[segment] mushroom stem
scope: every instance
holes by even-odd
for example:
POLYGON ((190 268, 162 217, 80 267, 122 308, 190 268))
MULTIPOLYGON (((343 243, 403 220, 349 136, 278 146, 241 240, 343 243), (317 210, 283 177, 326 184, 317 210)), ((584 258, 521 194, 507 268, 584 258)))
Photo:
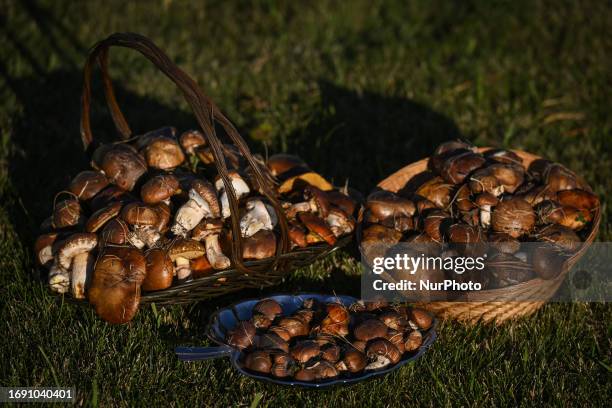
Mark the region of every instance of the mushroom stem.
POLYGON ((130 244, 139 249, 141 249, 145 246, 145 242, 142 241, 139 233, 135 229, 135 231, 129 231, 126 237, 130 244))
POLYGON ((175 261, 176 263, 176 271, 177 279, 180 280, 184 280, 190 277, 191 276, 191 272, 189 259, 181 257, 177 257, 175 261))
POLYGON ((186 236, 187 232, 191 231, 203 218, 212 214, 209 204, 196 192, 192 188, 189 192, 189 200, 184 205, 180 207, 176 214, 174 225, 172 226, 171 230, 175 235, 186 236))
POLYGON ((481 225, 486 228, 490 227, 491 217, 491 206, 489 205, 483 205, 480 210, 480 217, 481 225))
POLYGON ((386 357, 381 355, 377 355, 374 361, 370 362, 365 368, 365 370, 374 370, 382 368, 390 364, 392 362, 386 357))
POLYGON ((92 272, 94 263, 94 258, 90 251, 85 253, 79 254, 74 257, 72 261, 71 274, 71 294, 77 299, 84 299, 86 288, 92 272))
POLYGON ((220 270, 225 269, 229 267, 231 263, 229 258, 223 254, 219 242, 218 238, 218 234, 211 234, 205 238, 206 255, 208 260, 214 269, 220 270))
POLYGON ((49 273, 49 285, 51 290, 57 293, 63 294, 69 291, 70 285, 70 279, 69 272, 63 269, 59 266, 57 262, 54 262, 51 267, 49 273))

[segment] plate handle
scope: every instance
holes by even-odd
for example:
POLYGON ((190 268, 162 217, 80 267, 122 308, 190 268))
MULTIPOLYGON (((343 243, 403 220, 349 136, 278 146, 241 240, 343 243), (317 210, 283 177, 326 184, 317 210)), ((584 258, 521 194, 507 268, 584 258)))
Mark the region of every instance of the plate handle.
POLYGON ((212 359, 230 356, 234 351, 234 349, 228 346, 221 346, 217 347, 176 347, 175 352, 180 361, 194 361, 212 359))

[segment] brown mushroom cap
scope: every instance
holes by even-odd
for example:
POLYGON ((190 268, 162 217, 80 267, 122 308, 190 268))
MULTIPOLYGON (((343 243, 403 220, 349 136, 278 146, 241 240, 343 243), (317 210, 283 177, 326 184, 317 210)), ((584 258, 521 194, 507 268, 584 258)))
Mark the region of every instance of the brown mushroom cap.
POLYGON ((151 167, 164 170, 172 169, 180 165, 185 159, 184 154, 177 142, 176 139, 164 136, 160 136, 152 140, 144 149, 144 153, 147 164, 151 167))
POLYGON ((118 218, 113 218, 107 223, 105 225, 100 234, 100 239, 103 246, 109 244, 122 245, 126 243, 129 230, 128 226, 122 219, 118 218))
POLYGON ((158 223, 154 226, 156 230, 162 232, 162 233, 166 231, 169 222, 171 217, 171 212, 170 207, 166 204, 162 202, 156 204, 153 208, 157 214, 158 218, 158 223))
POLYGON ((577 250, 581 244, 581 240, 573 230, 564 226, 555 224, 551 224, 544 227, 535 233, 535 238, 540 241, 553 243, 571 252, 577 250))
POLYGON ((557 192, 557 199, 560 204, 564 206, 568 206, 584 210, 594 210, 600 206, 599 199, 597 196, 590 192, 578 189, 574 189, 570 190, 565 190, 557 192))
POLYGON ((213 267, 208 260, 206 256, 200 256, 202 257, 195 258, 190 260, 190 267, 192 274, 192 278, 197 278, 211 275, 214 271, 213 267))
POLYGON ((305 247, 307 246, 306 233, 305 229, 301 225, 291 222, 289 226, 288 236, 293 244, 301 248, 305 247))
POLYGON ((53 246, 57 239, 59 233, 53 232, 42 234, 36 239, 34 246, 34 251, 37 261, 39 265, 46 265, 50 263, 53 259, 53 246))
POLYGON ((525 172, 523 167, 521 165, 504 163, 497 163, 487 167, 488 171, 504 186, 504 191, 508 193, 513 194, 521 184, 523 184, 525 172))
POLYGON ((85 252, 88 252, 95 248, 98 242, 96 233, 74 233, 60 243, 57 252, 57 260, 59 265, 65 270, 69 270, 71 265, 72 260, 75 256, 85 252))
POLYGON ((492 214, 491 225, 494 231, 499 232, 504 232, 515 238, 517 238, 531 231, 535 225, 536 217, 535 213, 531 206, 524 200, 518 197, 514 197, 509 199, 501 201, 495 208, 492 214))
POLYGON ((475 203, 478 207, 482 208, 484 206, 493 206, 497 205, 499 201, 498 198, 491 194, 486 192, 480 194, 476 196, 475 203))
POLYGON ((243 259, 264 259, 273 257, 276 251, 276 237, 273 231, 265 230, 261 230, 250 237, 243 239, 243 259))
POLYGON ((369 319, 362 322, 355 327, 354 331, 354 335, 356 339, 364 341, 368 341, 377 338, 381 338, 386 336, 388 328, 383 322, 377 319, 369 319))
POLYGON ((253 308, 253 312, 262 314, 266 316, 272 321, 276 316, 282 315, 283 311, 281 306, 276 300, 269 298, 263 299, 256 303, 253 308))
POLYGON ((109 221, 115 217, 119 215, 122 207, 122 202, 113 202, 109 204, 109 205, 94 212, 88 219, 85 226, 85 232, 96 232, 101 228, 109 221))
POLYGON ((302 212, 298 214, 299 220, 303 223, 310 232, 315 234, 323 239, 327 243, 330 245, 335 245, 336 239, 332 231, 328 226, 323 219, 311 213, 302 212))
POLYGON ((494 232, 488 235, 488 242, 491 247, 501 252, 512 254, 517 252, 520 250, 521 244, 518 240, 505 233, 496 233, 494 232))
POLYGON ((450 183, 457 184, 462 183, 471 172, 481 167, 486 161, 482 155, 469 151, 458 154, 454 155, 444 161, 442 168, 440 173, 444 180, 450 183))
POLYGON ((206 254, 205 246, 201 242, 193 240, 187 239, 177 239, 174 243, 170 248, 168 252, 171 260, 174 261, 179 257, 187 259, 194 259, 202 256, 206 254))
POLYGON ((367 353, 368 357, 382 356, 388 359, 391 364, 396 364, 401 358, 401 354, 395 345, 388 340, 384 338, 379 338, 374 340, 367 345, 367 353))
POLYGON ((140 301, 140 286, 146 275, 146 260, 140 251, 134 248, 118 247, 105 248, 104 252, 97 260, 91 285, 88 292, 88 298, 99 316, 106 321, 113 324, 119 324, 129 322, 135 315, 138 309, 140 301))
POLYGON ((413 201, 399 196, 389 191, 380 190, 369 195, 367 199, 366 206, 369 215, 367 220, 370 222, 381 222, 399 217, 412 217, 417 209, 413 201))
POLYGON ((87 170, 79 173, 71 182, 69 186, 69 191, 76 195, 80 200, 90 200, 110 183, 107 178, 102 172, 87 170))
POLYGON ((395 229, 376 224, 374 224, 363 230, 362 237, 362 243, 371 243, 375 244, 379 243, 384 244, 394 244, 400 241, 402 234, 401 232, 395 230, 395 229))
POLYGON ((304 190, 304 197, 312 202, 315 206, 319 215, 323 218, 327 217, 330 210, 330 204, 326 193, 320 189, 314 186, 308 185, 304 190))
POLYGON ((157 224, 158 220, 157 212, 153 208, 142 203, 133 202, 128 204, 122 209, 121 214, 121 218, 127 223, 131 225, 152 226, 157 224))
POLYGON ((74 226, 80 223, 82 219, 81 216, 81 207, 78 200, 74 199, 66 199, 56 203, 54 208, 53 215, 52 226, 57 229, 74 226))
POLYGON ((290 353, 291 357, 297 361, 301 363, 305 363, 309 360, 319 355, 321 350, 319 345, 317 342, 310 340, 304 340, 299 342, 291 348, 290 353))
MULTIPOLYGON (((207 202, 210 208, 211 212, 213 218, 219 218, 221 215, 221 209, 218 197, 214 187, 211 183, 205 180, 199 179, 194 179, 191 184, 191 188, 203 199, 207 202)), ((232 173, 229 174, 232 176, 232 173)))
POLYGON ((168 199, 178 192, 180 191, 178 179, 174 175, 168 174, 162 174, 154 177, 147 181, 141 188, 141 197, 144 203, 149 204, 155 204, 168 199))
POLYGON ((97 194, 89 203, 90 208, 94 211, 106 207, 110 202, 120 201, 124 203, 134 201, 134 198, 130 194, 125 191, 114 185, 110 185, 97 194))
POLYGON ((189 154, 193 154, 195 149, 199 147, 204 146, 207 144, 206 140, 203 134, 198 130, 187 130, 181 134, 180 139, 180 144, 183 149, 189 154))
POLYGON ((307 164, 300 158, 294 155, 281 153, 282 154, 276 154, 269 157, 266 165, 270 171, 273 176, 278 176, 294 168, 299 167, 308 168, 307 164))
POLYGON ((510 150, 498 149, 492 149, 485 152, 484 155, 487 159, 502 163, 506 163, 513 164, 522 165, 523 161, 516 153, 510 150))
POLYGON ((146 291, 153 291, 165 289, 171 286, 174 273, 174 267, 172 261, 165 250, 161 249, 152 249, 146 253, 146 276, 142 283, 142 289, 146 291))
POLYGON ((440 177, 434 177, 425 182, 417 189, 416 193, 434 203, 437 207, 445 209, 449 205, 451 198, 451 193, 453 189, 453 185, 447 182, 440 177))
POLYGON ((129 146, 124 144, 117 144, 109 148, 104 155, 101 162, 101 168, 111 182, 120 188, 127 191, 131 191, 134 187, 137 181, 147 170, 147 166, 143 158, 129 146))

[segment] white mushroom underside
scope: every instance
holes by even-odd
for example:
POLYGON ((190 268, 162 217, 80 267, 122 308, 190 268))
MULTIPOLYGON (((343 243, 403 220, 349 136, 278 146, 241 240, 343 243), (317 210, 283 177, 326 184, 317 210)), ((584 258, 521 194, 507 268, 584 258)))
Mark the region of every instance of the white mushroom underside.
POLYGON ((218 270, 225 269, 229 267, 231 262, 229 258, 223 254, 218 239, 218 234, 213 234, 215 235, 210 235, 205 238, 205 243, 206 255, 209 262, 214 269, 218 270))
POLYGON ((250 237, 261 230, 272 230, 276 224, 278 220, 272 207, 266 205, 260 200, 255 200, 247 202, 246 206, 247 212, 240 221, 240 226, 242 237, 250 237), (274 217, 270 216, 274 213, 274 217))
POLYGON ((377 355, 375 360, 366 365, 365 370, 375 370, 383 368, 390 364, 392 362, 386 357, 381 355, 377 355))
POLYGON ((353 228, 351 224, 343 217, 337 214, 329 213, 327 217, 326 216, 326 221, 330 227, 331 230, 335 237, 339 237, 345 234, 352 232, 353 228))
POLYGON ((192 189, 189 193, 190 199, 180 207, 176 214, 174 223, 171 228, 171 231, 176 235, 185 236, 187 232, 191 231, 202 219, 208 216, 212 216, 212 212, 208 203, 192 189))
MULTIPOLYGON (((222 211, 222 216, 224 219, 230 217, 231 213, 228 197, 222 179, 220 179, 215 183, 215 187, 220 194, 220 200, 222 211)), ((235 196, 238 200, 242 197, 250 193, 250 190, 248 186, 245 181, 240 178, 236 177, 231 177, 231 181, 235 196)))

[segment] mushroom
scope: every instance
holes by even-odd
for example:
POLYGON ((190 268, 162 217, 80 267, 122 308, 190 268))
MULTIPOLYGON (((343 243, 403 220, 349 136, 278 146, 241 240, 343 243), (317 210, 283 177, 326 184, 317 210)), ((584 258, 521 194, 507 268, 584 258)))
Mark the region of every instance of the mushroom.
POLYGON ((175 139, 167 136, 158 136, 149 142, 144 149, 144 155, 148 166, 159 169, 166 170, 172 169, 182 164, 185 159, 183 152, 175 139))
POLYGON ((467 176, 475 170, 481 167, 485 162, 485 158, 481 155, 471 151, 467 151, 462 153, 453 155, 444 161, 440 173, 444 180, 453 184, 461 184, 467 176))
POLYGON ((488 171, 496 178, 503 187, 503 191, 512 195, 522 183, 523 185, 525 171, 522 165, 502 163, 497 163, 487 167, 488 171))
POLYGON ((131 233, 127 225, 122 219, 118 218, 114 218, 105 225, 100 234, 100 238, 101 246, 106 246, 109 244, 120 245, 124 245, 128 240, 128 235, 131 233))
POLYGON ((414 202, 408 199, 398 196, 391 192, 380 190, 369 195, 367 199, 366 206, 367 213, 366 220, 371 223, 378 223, 390 227, 395 227, 400 231, 404 231, 398 220, 412 217, 416 210, 414 202))
POLYGON ((410 321, 415 323, 418 328, 423 330, 427 330, 431 327, 433 320, 430 314, 423 310, 416 308, 410 309, 410 321))
POLYGON ((142 283, 142 289, 146 291, 153 291, 165 289, 171 286, 174 274, 174 265, 166 250, 157 248, 149 251, 145 254, 146 262, 146 276, 142 283))
POLYGON ((53 262, 50 268, 49 272, 48 281, 50 289, 54 292, 62 294, 68 292, 70 289, 70 272, 61 268, 57 262, 53 262))
POLYGON ((330 203, 326 192, 314 186, 310 185, 304 189, 303 194, 308 201, 311 211, 315 212, 323 218, 327 217, 330 209, 330 203))
MULTIPOLYGON (((469 211, 474 208, 474 204, 471 200, 470 195, 471 197, 471 191, 468 184, 463 184, 457 191, 453 199, 453 200, 457 207, 461 211, 469 211)), ((421 211, 418 212, 421 213, 421 211)))
POLYGON ((284 194, 301 191, 308 186, 314 186, 324 191, 329 191, 333 190, 333 186, 323 177, 319 174, 311 171, 309 171, 287 178, 278 188, 278 194, 284 194))
POLYGON ((489 166, 476 171, 470 176, 468 185, 471 192, 477 194, 485 192, 497 197, 501 195, 504 191, 504 185, 495 176, 493 166, 489 166))
POLYGON ((265 351, 257 350, 249 353, 245 356, 244 365, 249 370, 266 374, 270 373, 272 366, 272 362, 270 358, 270 354, 265 351))
POLYGON ((223 223, 221 219, 218 218, 214 219, 203 219, 194 230, 192 238, 198 241, 204 239, 206 255, 208 260, 214 269, 219 270, 225 269, 229 267, 231 263, 230 259, 224 255, 219 240, 219 236, 221 233, 223 227, 223 223))
POLYGON ((355 225, 355 221, 350 217, 345 214, 342 210, 335 208, 331 208, 325 220, 328 224, 334 236, 338 237, 352 233, 354 229, 355 225))
POLYGON ((49 267, 54 258, 55 255, 53 247, 57 240, 58 236, 58 232, 52 232, 41 234, 36 240, 34 246, 34 253, 35 253, 37 262, 39 265, 49 267))
POLYGON ((344 353, 344 357, 336 364, 336 368, 341 371, 348 371, 351 373, 356 373, 362 371, 365 367, 367 363, 366 356, 360 351, 356 349, 349 349, 344 353))
POLYGON ((443 242, 443 225, 448 224, 451 220, 450 215, 444 211, 437 209, 428 210, 423 220, 423 228, 426 234, 433 240, 437 242, 443 242))
POLYGON ((92 198, 96 195, 109 184, 107 177, 102 173, 98 171, 87 170, 79 173, 71 182, 69 186, 69 191, 79 198, 81 200, 88 200, 92 198))
POLYGON ((89 207, 94 211, 96 211, 107 206, 113 202, 120 202, 125 203, 130 202, 136 200, 130 194, 118 187, 114 185, 110 185, 98 193, 89 203, 89 207))
POLYGON ((315 372, 315 378, 320 380, 329 378, 333 378, 339 375, 338 371, 332 363, 328 361, 323 360, 317 362, 312 368, 315 372))
POLYGON ((371 361, 365 368, 365 370, 376 370, 385 367, 390 364, 396 364, 401 358, 401 354, 395 345, 385 338, 379 338, 368 344, 366 351, 367 356, 371 361))
POLYGON ((408 335, 404 344, 404 350, 407 352, 412 352, 417 350, 421 347, 422 343, 422 335, 418 330, 414 330, 408 335))
POLYGON ((559 250, 562 248, 549 244, 541 244, 543 245, 538 245, 533 248, 530 254, 531 264, 535 273, 541 278, 547 280, 556 278, 564 270, 565 262, 568 258, 559 250))
POLYGON ((98 210, 93 213, 88 219, 85 225, 85 232, 96 232, 101 228, 109 221, 119 215, 122 207, 122 203, 117 201, 116 202, 112 202, 105 207, 98 210))
POLYGON ((244 349, 253 346, 255 340, 256 332, 256 328, 251 322, 247 321, 239 321, 236 326, 232 329, 228 331, 226 338, 227 343, 231 346, 240 349, 244 349))
POLYGON ((274 210, 270 205, 266 204, 260 199, 250 199, 245 206, 247 211, 241 219, 240 222, 240 229, 243 237, 250 237, 261 230, 265 230, 269 231, 273 229, 279 221, 274 210))
POLYGON ((166 232, 171 216, 171 211, 169 205, 163 202, 160 202, 152 207, 156 212, 158 217, 158 221, 154 228, 162 234, 166 232))
POLYGON ((276 237, 273 231, 265 230, 261 230, 243 241, 243 259, 264 259, 274 257, 276 250, 276 237))
POLYGON ((445 209, 450 204, 451 196, 451 192, 453 188, 453 185, 448 183, 440 177, 434 177, 421 185, 416 192, 419 195, 424 197, 435 204, 439 208, 445 209))
POLYGON ((81 207, 78 200, 72 198, 59 201, 54 205, 52 224, 53 228, 60 229, 75 226, 80 224, 83 222, 83 218, 81 214, 81 207))
POLYGON ((57 258, 57 263, 61 269, 66 271, 70 270, 71 292, 74 298, 79 299, 84 299, 86 286, 90 279, 94 258, 90 252, 96 247, 98 242, 96 233, 76 233, 65 239, 58 249, 57 258))
POLYGON ((194 154, 195 150, 201 147, 206 146, 207 142, 204 136, 200 131, 196 130, 187 130, 181 134, 180 139, 180 144, 184 151, 188 154, 194 154))
POLYGON ((475 203, 480 210, 480 222, 483 227, 488 228, 491 222, 491 207, 497 205, 499 201, 496 196, 487 192, 483 192, 476 197, 475 203))
MULTIPOLYGON (((237 200, 250 193, 250 189, 248 185, 240 175, 237 171, 230 171, 228 175, 237 200)), ((219 176, 215 183, 215 187, 220 195, 220 200, 222 212, 221 212, 223 219, 229 218, 231 214, 227 192, 223 181, 219 176)))
POLYGON ((175 139, 177 131, 174 127, 170 126, 166 126, 161 128, 150 131, 146 133, 135 138, 135 147, 137 150, 141 150, 145 148, 150 144, 156 139, 160 137, 175 139))
POLYGON ((439 173, 441 170, 444 162, 450 157, 461 153, 470 151, 474 152, 478 151, 476 147, 470 143, 465 141, 459 140, 451 140, 443 143, 438 146, 431 157, 429 161, 429 166, 434 170, 439 173))
POLYGON ((140 177, 146 172, 147 166, 143 158, 138 154, 134 148, 126 144, 121 143, 113 145, 107 148, 101 160, 100 167, 111 183, 126 191, 131 191, 140 177))
POLYGON ((91 285, 88 292, 88 300, 94 307, 98 315, 107 322, 114 324, 126 323, 134 317, 138 309, 140 301, 140 286, 146 275, 146 260, 139 249, 122 247, 111 247, 105 249, 96 262, 91 285))
POLYGON ((571 229, 561 225, 553 224, 544 227, 536 232, 533 237, 540 241, 553 243, 570 252, 577 250, 581 246, 581 241, 577 234, 571 229))
POLYGON ((503 163, 522 165, 523 161, 517 154, 512 151, 508 150, 500 149, 492 149, 485 152, 484 153, 485 158, 496 162, 503 163))
POLYGON ((340 358, 341 353, 341 349, 338 345, 329 343, 321 347, 321 357, 322 359, 332 363, 337 363, 340 358))
POLYGON ((386 325, 381 321, 377 319, 369 319, 362 322, 355 327, 353 332, 354 336, 357 340, 368 341, 373 340, 371 339, 386 337, 388 329, 386 325))
POLYGON ((141 188, 140 194, 143 202, 147 204, 156 204, 162 202, 168 204, 171 197, 180 191, 179 182, 176 176, 169 174, 161 174, 163 175, 158 175, 148 180, 141 188))
POLYGON ((514 197, 506 200, 501 201, 495 208, 492 214, 491 221, 492 229, 497 232, 505 232, 514 238, 518 238, 523 235, 529 233, 535 225, 536 217, 535 213, 530 205, 524 200, 518 197, 514 197))
POLYGON ((121 210, 121 217, 128 225, 132 226, 132 230, 127 237, 130 243, 140 249, 146 246, 152 248, 161 237, 160 233, 154 228, 158 221, 157 213, 153 208, 142 203, 133 202, 127 205, 121 210))
POLYGON ((289 226, 288 235, 291 241, 292 247, 298 247, 303 248, 307 246, 307 240, 306 238, 307 234, 304 228, 300 225, 294 222, 290 222, 289 226))
POLYGON ((586 226, 586 224, 592 221, 592 213, 588 210, 584 209, 580 209, 568 206, 562 206, 562 213, 563 215, 557 223, 572 229, 573 230, 580 230, 586 226))
POLYGON ((323 219, 311 213, 299 213, 299 219, 306 227, 309 231, 317 237, 319 237, 324 240, 327 244, 331 245, 335 245, 336 241, 336 237, 332 231, 328 226, 323 219))
POLYGON ((489 234, 488 238, 488 242, 492 248, 500 252, 511 254, 518 252, 520 250, 521 244, 518 240, 505 233, 498 233, 494 232, 489 234))
POLYGON ((266 163, 266 165, 270 171, 271 174, 276 177, 290 170, 297 168, 302 168, 307 169, 308 167, 306 163, 302 159, 297 156, 288 154, 280 153, 282 154, 276 154, 269 157, 266 163))
POLYGON ((253 308, 253 312, 262 314, 269 318, 270 320, 274 320, 277 316, 282 315, 283 311, 281 306, 276 300, 269 298, 263 299, 256 303, 253 308))
POLYGON ((283 329, 287 331, 287 332, 291 338, 295 337, 308 335, 309 329, 308 325, 302 320, 298 318, 294 317, 282 317, 278 322, 278 326, 283 329))
POLYGON ((186 239, 178 239, 173 243, 168 252, 169 257, 176 265, 176 275, 178 280, 183 281, 189 278, 192 274, 189 260, 203 256, 206 252, 205 247, 198 241, 186 239))
POLYGON ((557 192, 557 199, 559 203, 563 206, 573 207, 582 210, 587 210, 591 211, 599 207, 600 204, 597 196, 589 192, 583 190, 577 189, 573 189, 569 190, 565 190, 557 192))
POLYGON ((583 183, 580 182, 575 174, 564 166, 557 163, 553 163, 546 167, 543 176, 545 184, 552 192, 556 192, 581 188, 583 183))
POLYGON ((219 218, 220 214, 219 202, 213 187, 209 182, 198 179, 194 179, 191 184, 191 188, 189 191, 189 200, 179 208, 175 216, 175 220, 171 230, 174 234, 185 237, 189 231, 191 231, 204 217, 219 218))
POLYGON ((320 347, 317 342, 310 340, 304 340, 299 342, 291 348, 290 353, 291 357, 297 361, 301 363, 305 363, 314 358, 318 356, 321 352, 320 347))

